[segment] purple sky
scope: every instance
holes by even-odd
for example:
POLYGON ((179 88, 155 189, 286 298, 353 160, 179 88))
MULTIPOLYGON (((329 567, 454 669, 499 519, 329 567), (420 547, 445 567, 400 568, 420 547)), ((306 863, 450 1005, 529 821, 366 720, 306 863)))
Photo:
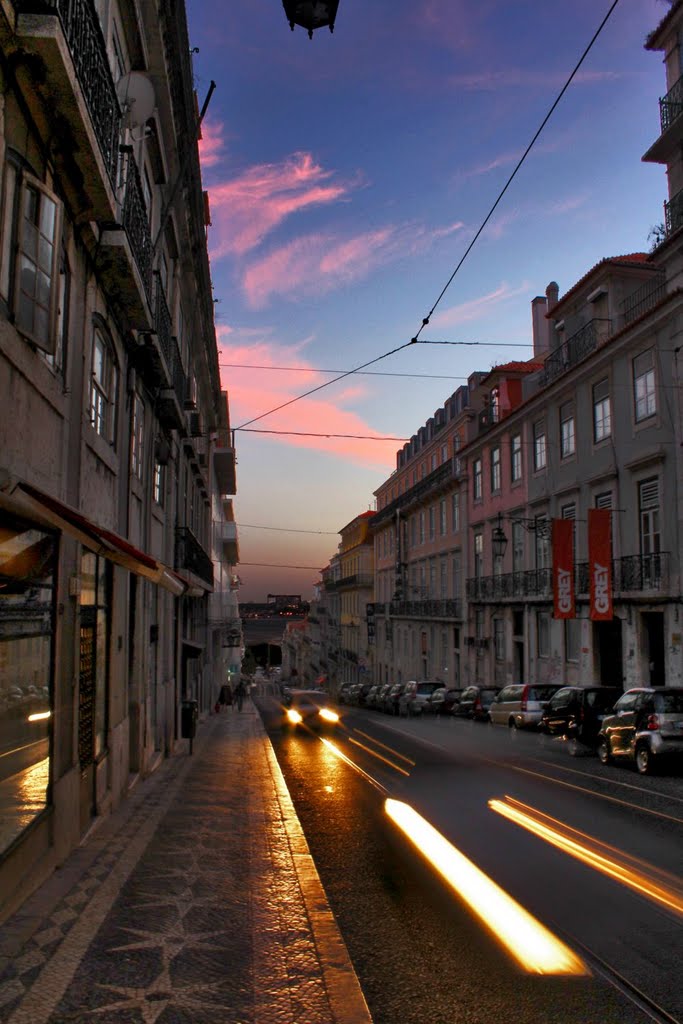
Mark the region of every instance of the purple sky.
MULTIPOLYGON (((507 0, 392 0, 391 4, 340 0, 335 32, 290 32, 280 0, 188 0, 188 19, 200 107, 213 78, 217 84, 203 129, 202 161, 213 214, 209 237, 223 378, 235 428, 335 376, 402 345, 414 336, 611 4, 584 0, 511 3, 507 0), (243 369, 232 364, 298 369, 243 369)), ((531 355, 530 301, 554 278, 563 293, 600 258, 649 248, 648 233, 662 218, 667 185, 663 168, 639 160, 659 132, 658 99, 666 90, 660 54, 643 51, 644 39, 669 10, 661 0, 621 0, 576 77, 420 338, 485 342, 479 347, 413 346, 370 369, 399 376, 354 375, 251 425, 256 429, 409 438, 473 370, 531 355)), ((235 501, 242 562, 323 567, 337 548, 337 530, 373 504, 373 492, 394 468, 398 442, 264 434, 237 430, 238 495, 235 501)), ((311 593, 315 569, 278 569, 242 564, 240 600, 260 600, 268 593, 311 593)))

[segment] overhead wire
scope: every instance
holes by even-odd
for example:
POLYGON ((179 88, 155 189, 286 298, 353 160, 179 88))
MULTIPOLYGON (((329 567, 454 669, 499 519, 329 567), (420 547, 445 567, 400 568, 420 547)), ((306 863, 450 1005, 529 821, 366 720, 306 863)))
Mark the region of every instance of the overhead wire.
POLYGON ((495 201, 448 279, 411 342, 417 342, 422 331, 429 323, 431 318, 457 274, 467 258, 508 189, 562 98, 606 24, 620 0, 613 0, 605 16, 563 86, 497 197, 495 201))
POLYGON ((263 434, 288 435, 308 437, 358 439, 378 441, 383 441, 406 442, 409 438, 390 436, 364 435, 351 434, 323 433, 281 430, 273 430, 254 428, 244 428, 238 428, 243 432, 247 432, 263 434))
POLYGON ((265 530, 279 532, 310 534, 320 534, 336 536, 338 535, 338 531, 306 530, 302 529, 289 528, 266 526, 254 524, 249 524, 240 522, 239 525, 240 530, 243 528, 248 528, 265 530))

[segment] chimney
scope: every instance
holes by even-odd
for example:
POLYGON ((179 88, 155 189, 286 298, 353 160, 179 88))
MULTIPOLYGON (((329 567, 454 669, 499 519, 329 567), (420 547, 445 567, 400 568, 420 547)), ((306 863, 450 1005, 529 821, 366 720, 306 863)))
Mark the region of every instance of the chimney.
POLYGON ((559 286, 555 281, 551 281, 546 288, 547 308, 547 314, 550 315, 554 307, 557 305, 559 297, 559 286))
POLYGON ((548 304, 547 298, 542 296, 538 296, 531 300, 533 343, 533 351, 534 357, 540 357, 546 355, 550 349, 550 322, 546 316, 548 304))

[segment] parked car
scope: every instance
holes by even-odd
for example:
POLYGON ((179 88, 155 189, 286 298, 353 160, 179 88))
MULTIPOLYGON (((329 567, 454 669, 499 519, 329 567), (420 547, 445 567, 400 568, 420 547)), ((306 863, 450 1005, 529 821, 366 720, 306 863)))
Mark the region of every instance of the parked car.
POLYGON ((454 709, 460 702, 463 691, 462 689, 441 687, 433 693, 427 705, 422 711, 429 712, 435 715, 451 715, 454 709))
POLYGON ((500 691, 499 688, 480 685, 474 685, 463 689, 459 704, 455 705, 452 713, 458 717, 467 717, 477 721, 488 721, 489 710, 493 700, 500 691))
POLYGON ((394 684, 392 683, 386 683, 381 685, 375 701, 375 710, 382 711, 386 711, 385 703, 388 696, 389 692, 394 684))
POLYGON ((377 698, 382 687, 378 684, 374 684, 368 691, 365 697, 365 706, 368 708, 375 708, 377 699, 377 698))
POLYGON ((398 715, 416 716, 421 714, 426 703, 434 691, 441 686, 440 682, 423 680, 419 681, 411 680, 405 684, 398 700, 398 715))
POLYGON ((665 688, 634 688, 626 691, 615 704, 612 715, 604 717, 598 736, 598 755, 604 765, 615 759, 626 759, 634 762, 639 774, 651 774, 660 762, 666 758, 683 757, 683 689, 665 688))
POLYGON ((393 683, 384 697, 384 709, 388 714, 398 715, 398 703, 404 684, 402 683, 393 683))
POLYGON ((586 748, 595 748, 597 744, 598 734, 605 716, 610 713, 623 691, 615 687, 597 686, 584 687, 578 686, 561 687, 552 695, 543 712, 539 729, 547 734, 567 737, 569 753, 575 757, 586 748))
POLYGON ((340 723, 340 716, 330 696, 322 690, 314 690, 292 689, 283 704, 282 729, 333 729, 340 723))
POLYGON ((546 704, 560 687, 556 685, 513 684, 503 687, 497 695, 489 710, 490 721, 494 724, 507 726, 514 729, 527 728, 536 728, 540 723, 546 704))
POLYGON ((370 682, 360 684, 355 700, 359 707, 365 707, 367 696, 374 685, 370 682))
POLYGON ((349 691, 352 685, 350 682, 343 682, 340 686, 338 692, 338 702, 341 704, 349 704, 349 691))

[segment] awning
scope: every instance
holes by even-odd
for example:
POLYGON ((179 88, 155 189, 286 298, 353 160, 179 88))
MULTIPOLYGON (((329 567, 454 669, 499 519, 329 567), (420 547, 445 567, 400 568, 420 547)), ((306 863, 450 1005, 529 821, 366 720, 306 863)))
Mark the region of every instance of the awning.
POLYGON ((117 534, 94 523, 81 513, 30 484, 21 481, 13 492, 13 497, 19 497, 25 512, 34 514, 73 537, 84 546, 126 569, 152 581, 178 597, 185 592, 186 585, 173 571, 117 534))

